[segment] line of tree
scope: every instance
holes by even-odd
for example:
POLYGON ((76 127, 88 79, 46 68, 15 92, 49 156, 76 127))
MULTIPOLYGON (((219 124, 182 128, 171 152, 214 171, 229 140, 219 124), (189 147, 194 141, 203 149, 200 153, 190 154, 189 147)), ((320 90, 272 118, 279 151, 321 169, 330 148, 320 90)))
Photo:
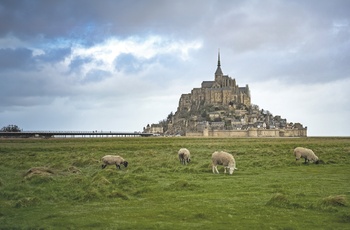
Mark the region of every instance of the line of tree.
POLYGON ((9 126, 4 126, 3 129, 2 127, 0 131, 3 132, 21 132, 21 129, 16 125, 7 125, 9 126))

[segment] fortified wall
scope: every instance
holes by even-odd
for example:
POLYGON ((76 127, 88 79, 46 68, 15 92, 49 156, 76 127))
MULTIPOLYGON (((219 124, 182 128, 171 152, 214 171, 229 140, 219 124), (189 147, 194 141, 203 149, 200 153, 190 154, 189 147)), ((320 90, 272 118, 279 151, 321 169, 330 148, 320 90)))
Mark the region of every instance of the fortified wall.
POLYGON ((262 137, 306 137, 307 135, 307 129, 264 129, 252 128, 248 130, 212 130, 210 131, 207 129, 202 132, 188 132, 184 135, 186 136, 191 137, 223 137, 244 138, 249 137, 253 138, 262 137))

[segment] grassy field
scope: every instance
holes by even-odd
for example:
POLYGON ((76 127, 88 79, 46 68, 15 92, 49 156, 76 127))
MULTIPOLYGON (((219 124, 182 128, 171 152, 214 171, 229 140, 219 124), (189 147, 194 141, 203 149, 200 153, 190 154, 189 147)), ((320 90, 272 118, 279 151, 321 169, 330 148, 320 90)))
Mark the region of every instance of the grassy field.
POLYGON ((0 139, 0 229, 350 229, 350 138, 271 138, 249 139, 211 138, 158 138, 94 138, 60 139, 0 139), (223 174, 223 168, 219 166, 220 174, 212 174, 210 162, 211 154, 219 149, 232 153, 235 157, 238 170, 231 175, 223 174), (303 165, 302 161, 296 163, 292 153, 296 146, 310 147, 324 163, 303 165), (119 154, 129 162, 129 167, 118 170, 112 165, 102 170, 100 159, 105 154, 119 154), (186 166, 181 165, 177 158, 177 152, 182 146, 191 150, 192 162, 186 166))

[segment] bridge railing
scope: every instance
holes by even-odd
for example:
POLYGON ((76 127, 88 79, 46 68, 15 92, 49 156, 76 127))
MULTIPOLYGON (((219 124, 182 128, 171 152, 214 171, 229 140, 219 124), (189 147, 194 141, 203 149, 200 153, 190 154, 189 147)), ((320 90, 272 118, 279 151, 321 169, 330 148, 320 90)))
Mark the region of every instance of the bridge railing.
POLYGON ((153 136, 153 134, 152 133, 130 132, 104 131, 98 132, 100 131, 24 131, 20 132, 0 132, 0 137, 37 137, 44 136, 42 137, 69 136, 89 136, 91 137, 98 136, 143 136, 141 137, 148 136, 153 136))

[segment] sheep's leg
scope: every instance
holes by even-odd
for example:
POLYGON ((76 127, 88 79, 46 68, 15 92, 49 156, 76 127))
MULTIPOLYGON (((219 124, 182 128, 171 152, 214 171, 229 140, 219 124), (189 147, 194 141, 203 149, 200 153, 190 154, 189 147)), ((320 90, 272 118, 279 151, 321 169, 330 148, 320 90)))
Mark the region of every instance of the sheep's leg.
POLYGON ((116 164, 116 168, 118 169, 122 169, 120 167, 120 165, 116 164))
POLYGON ((103 169, 108 165, 103 164, 102 166, 102 170, 103 169))
POLYGON ((184 164, 184 157, 183 153, 180 153, 179 155, 180 163, 183 164, 184 164))
POLYGON ((226 167, 224 167, 224 172, 226 175, 226 167))
POLYGON ((217 168, 218 167, 213 165, 212 168, 213 173, 215 174, 215 173, 219 174, 219 172, 217 168))

